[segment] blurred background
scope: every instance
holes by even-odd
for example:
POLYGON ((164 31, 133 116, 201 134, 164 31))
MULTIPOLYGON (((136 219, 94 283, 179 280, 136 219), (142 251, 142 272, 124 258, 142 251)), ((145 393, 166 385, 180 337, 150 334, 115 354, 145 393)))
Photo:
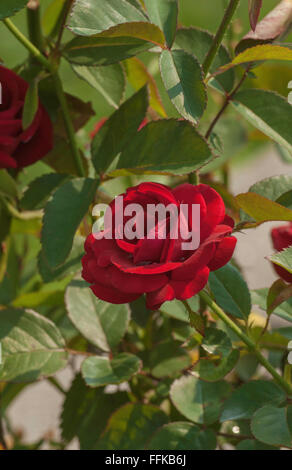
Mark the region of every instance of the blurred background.
MULTIPOLYGON (((252 184, 267 177, 283 174, 292 175, 292 157, 280 154, 278 149, 260 133, 242 123, 238 115, 230 116, 223 124, 222 133, 232 142, 232 134, 237 136, 232 145, 227 147, 224 157, 228 166, 229 180, 229 189, 234 194, 247 191, 252 184)), ((26 388, 14 402, 9 411, 9 416, 12 426, 22 434, 26 442, 34 442, 45 434, 57 439, 56 431, 62 402, 62 394, 47 382, 44 381, 26 388)), ((235 257, 251 289, 270 286, 276 277, 266 257, 273 252, 270 236, 270 228, 280 223, 269 223, 252 230, 247 230, 243 233, 238 234, 238 241, 235 257)), ((76 96, 85 101, 91 101, 96 115, 90 119, 82 133, 81 138, 86 139, 97 121, 104 116, 110 115, 113 110, 102 95, 76 76, 69 65, 63 60, 61 67, 61 74, 66 92, 76 96)), ((195 26, 215 32, 222 17, 227 0, 207 0, 200 2, 193 0, 180 0, 180 24, 186 26, 195 26)), ((292 80, 292 67, 278 63, 263 64, 253 70, 254 76, 247 80, 246 86, 275 90, 287 98, 288 92, 288 82, 292 80)), ((13 68, 26 61, 27 52, 0 23, 0 34, 1 40, 0 57, 6 67, 13 68)), ((242 0, 232 30, 225 39, 237 42, 249 29, 247 0, 242 0)), ((165 108, 169 116, 178 116, 161 86, 157 59, 155 55, 147 53, 140 56, 157 81, 165 108)), ((23 178, 29 181, 47 171, 42 163, 25 170, 23 178)), ((70 384, 73 373, 68 369, 58 374, 58 378, 66 389, 70 384)), ((25 13, 21 12, 12 20, 26 34, 26 20, 25 13)), ((264 0, 261 18, 277 4, 278 0, 264 0)), ((42 11, 44 13, 51 0, 40 0, 42 11)), ((108 187, 108 192, 113 195, 119 185, 115 181, 115 189, 108 187)), ((216 99, 209 105, 211 114, 216 104, 216 99)), ((134 91, 128 86, 126 96, 134 91)), ((64 37, 70 39, 71 35, 68 31, 64 37)), ((122 193, 124 181, 120 180, 120 185, 122 193)))

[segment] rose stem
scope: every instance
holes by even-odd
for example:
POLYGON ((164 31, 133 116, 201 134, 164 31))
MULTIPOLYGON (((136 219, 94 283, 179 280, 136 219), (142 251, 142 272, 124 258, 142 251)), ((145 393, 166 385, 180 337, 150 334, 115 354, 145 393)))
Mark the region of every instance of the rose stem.
POLYGON ((224 16, 217 32, 214 38, 211 46, 209 52, 208 52, 203 64, 203 70, 206 76, 211 66, 220 46, 223 40, 225 34, 231 22, 233 16, 239 4, 240 0, 231 0, 225 12, 224 16))
MULTIPOLYGON (((213 62, 223 40, 225 34, 231 22, 233 16, 240 1, 241 0, 230 0, 229 5, 226 10, 224 16, 217 32, 214 38, 211 46, 207 54, 203 64, 203 69, 205 76, 206 76, 213 62)), ((199 171, 195 171, 197 172, 190 173, 188 177, 189 183, 196 185, 199 184, 199 171)), ((218 117, 217 121, 223 113, 228 104, 228 102, 218 117)), ((210 132, 206 137, 208 139, 211 133, 213 126, 210 132)))
POLYGON ((65 126, 71 150, 75 163, 77 171, 79 176, 85 176, 85 172, 75 137, 75 132, 70 113, 67 101, 59 75, 55 65, 48 60, 36 46, 27 39, 15 25, 8 19, 4 19, 3 22, 10 31, 18 40, 51 74, 54 81, 56 91, 61 107, 65 126))
POLYGON ((266 369, 273 377, 278 384, 288 395, 292 395, 292 388, 278 373, 265 357, 261 353, 257 348, 255 344, 226 314, 216 303, 210 296, 206 291, 202 291, 198 294, 204 301, 223 322, 244 342, 257 358, 258 360, 266 369))

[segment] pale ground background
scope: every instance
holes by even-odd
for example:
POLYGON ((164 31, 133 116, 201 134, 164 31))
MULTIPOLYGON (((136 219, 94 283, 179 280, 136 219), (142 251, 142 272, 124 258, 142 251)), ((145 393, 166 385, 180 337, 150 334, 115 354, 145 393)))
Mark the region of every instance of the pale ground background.
MULTIPOLYGON (((34 442, 41 436, 48 432, 52 433, 54 437, 58 437, 57 431, 59 423, 59 418, 63 397, 52 385, 44 381, 33 385, 24 390, 14 402, 9 411, 9 417, 13 426, 24 431, 25 442, 34 442)), ((269 233, 272 227, 280 223, 267 223, 257 228, 238 235, 238 242, 236 250, 236 258, 243 270, 245 277, 251 289, 269 286, 277 278, 265 257, 273 252, 269 233)), ((284 164, 273 151, 268 150, 254 160, 246 161, 243 166, 235 166, 231 172, 231 191, 235 194, 247 191, 252 184, 267 177, 283 174, 292 174, 292 165, 284 164)), ((70 384, 72 379, 72 371, 68 368, 58 374, 58 378, 66 389, 70 384)), ((72 442, 71 448, 76 448, 76 443, 72 442)))

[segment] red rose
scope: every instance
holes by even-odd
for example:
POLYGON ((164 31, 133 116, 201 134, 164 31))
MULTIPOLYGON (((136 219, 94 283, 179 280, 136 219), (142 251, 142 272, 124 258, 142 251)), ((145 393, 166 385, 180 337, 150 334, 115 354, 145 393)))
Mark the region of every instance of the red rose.
POLYGON ((23 130, 22 123, 22 115, 26 93, 28 89, 28 83, 12 71, 4 67, 0 66, 0 83, 2 87, 2 101, 0 101, 0 168, 21 168, 32 164, 44 157, 53 148, 53 131, 51 121, 41 102, 33 122, 26 130, 23 130))
MULTIPOLYGON (((292 222, 290 224, 272 229, 271 234, 274 247, 276 251, 281 251, 286 248, 292 245, 292 222)), ((283 268, 273 263, 274 268, 278 275, 284 280, 289 283, 292 283, 292 274, 283 268)))
MULTIPOLYGON (((184 184, 172 189, 160 184, 149 182, 128 189, 126 193, 122 195, 124 208, 129 204, 133 203, 140 204, 144 208, 149 204, 161 204, 165 205, 174 204, 179 208, 179 204, 187 204, 190 211, 192 204, 200 204, 200 245, 198 249, 191 251, 183 251, 182 246, 182 239, 170 239, 169 235, 164 239, 156 239, 143 238, 131 240, 127 239, 104 239, 98 240, 91 234, 87 239, 85 245, 86 254, 83 258, 83 278, 91 284, 91 289, 97 297, 108 302, 117 304, 131 302, 146 292, 147 300, 147 307, 152 310, 158 309, 163 302, 175 299, 187 299, 198 293, 207 283, 210 271, 217 270, 228 262, 231 258, 237 241, 235 237, 230 236, 234 225, 233 221, 230 217, 225 215, 225 207, 222 199, 216 191, 207 185, 202 184, 195 186, 188 184, 184 184)), ((123 226, 128 219, 124 216, 123 226)), ((155 233, 160 229, 155 226, 155 233)), ((115 207, 112 201, 111 208, 115 207)))

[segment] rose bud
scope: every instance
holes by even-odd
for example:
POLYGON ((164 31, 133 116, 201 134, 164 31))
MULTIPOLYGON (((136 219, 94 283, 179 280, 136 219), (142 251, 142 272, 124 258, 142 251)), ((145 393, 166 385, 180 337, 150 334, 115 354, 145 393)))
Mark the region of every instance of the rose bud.
MULTIPOLYGON (((108 218, 113 226, 109 237, 109 230, 89 235, 85 244, 86 253, 82 260, 83 268, 83 278, 89 283, 94 294, 102 300, 116 304, 131 302, 146 293, 147 308, 155 311, 166 301, 177 299, 184 300, 192 297, 205 287, 210 272, 220 268, 231 260, 237 240, 231 235, 234 224, 233 220, 226 215, 224 203, 220 195, 212 188, 204 184, 197 185, 183 184, 173 189, 158 183, 148 182, 130 188, 110 204, 111 211, 108 218), (159 205, 163 207, 171 205, 176 209, 179 216, 183 213, 189 216, 178 217, 180 227, 186 219, 189 232, 195 231, 199 221, 199 245, 194 248, 186 248, 186 235, 182 237, 180 229, 177 237, 171 236, 171 221, 169 211, 164 211, 164 219, 154 218, 151 236, 148 229, 149 205, 159 205), (129 237, 126 228, 129 222, 129 212, 125 211, 130 204, 138 204, 141 209, 139 222, 133 225, 136 230, 147 225, 141 237, 129 237), (124 210, 117 209, 116 204, 118 198, 124 210), (193 204, 197 209, 197 217, 193 217, 193 204)), ((107 211, 105 217, 105 226, 107 218, 107 211)))
POLYGON ((40 102, 36 113, 32 123, 27 129, 23 130, 22 119, 23 110, 27 91, 29 87, 28 83, 12 71, 0 65, 0 82, 2 89, 2 99, 0 102, 0 168, 21 168, 32 164, 44 157, 53 148, 53 129, 50 117, 40 102))
MULTIPOLYGON (((277 251, 281 251, 286 248, 292 245, 292 223, 272 229, 271 234, 272 239, 274 248, 277 251)), ((275 270, 278 275, 285 281, 292 284, 292 274, 283 268, 279 266, 274 263, 272 263, 275 270)))

